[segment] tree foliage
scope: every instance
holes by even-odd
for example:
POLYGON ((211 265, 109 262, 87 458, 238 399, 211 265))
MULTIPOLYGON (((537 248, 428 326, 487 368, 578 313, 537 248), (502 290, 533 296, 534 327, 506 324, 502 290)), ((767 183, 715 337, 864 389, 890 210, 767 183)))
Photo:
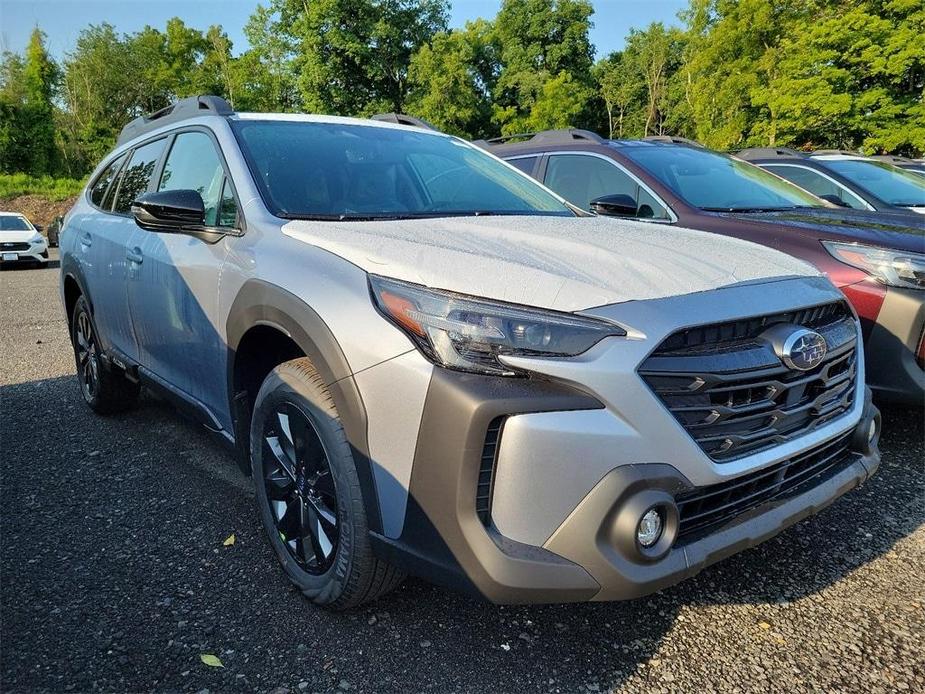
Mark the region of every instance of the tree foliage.
POLYGON ((362 116, 381 111, 402 111, 425 118, 447 132, 473 138, 572 126, 597 129, 614 138, 667 133, 691 137, 719 150, 754 145, 861 148, 866 152, 925 153, 925 3, 915 0, 692 0, 680 17, 683 29, 658 23, 629 31, 623 49, 596 61, 589 36, 594 11, 590 0, 503 0, 497 16, 448 30, 449 0, 272 0, 256 7, 244 30, 248 46, 238 53, 220 25, 201 31, 174 17, 161 28, 149 26, 133 34, 120 34, 109 24, 86 26, 59 65, 47 54, 44 35, 36 28, 23 55, 5 53, 0 60, 0 172, 81 177, 107 153, 125 122, 189 95, 211 93, 226 97, 237 110, 318 112, 362 116))

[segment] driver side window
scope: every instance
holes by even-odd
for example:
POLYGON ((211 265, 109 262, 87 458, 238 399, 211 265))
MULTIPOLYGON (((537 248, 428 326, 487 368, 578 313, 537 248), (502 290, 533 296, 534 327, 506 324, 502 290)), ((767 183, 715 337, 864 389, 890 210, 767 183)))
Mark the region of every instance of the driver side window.
POLYGON ((649 219, 670 219, 667 211, 659 202, 624 171, 612 163, 600 157, 580 154, 553 154, 549 156, 544 184, 577 206, 585 210, 591 210, 591 200, 604 196, 621 194, 629 196, 637 205, 637 217, 649 219))
POLYGON ((822 175, 808 168, 795 166, 786 166, 766 165, 765 168, 769 171, 820 197, 828 195, 840 199, 846 206, 856 209, 867 209, 866 205, 861 200, 841 186, 822 175))
POLYGON ((210 226, 233 226, 235 222, 234 198, 231 193, 230 182, 226 182, 224 170, 211 138, 206 133, 194 131, 181 133, 177 135, 168 155, 158 187, 158 191, 185 189, 198 191, 202 197, 205 210, 205 225, 210 226))

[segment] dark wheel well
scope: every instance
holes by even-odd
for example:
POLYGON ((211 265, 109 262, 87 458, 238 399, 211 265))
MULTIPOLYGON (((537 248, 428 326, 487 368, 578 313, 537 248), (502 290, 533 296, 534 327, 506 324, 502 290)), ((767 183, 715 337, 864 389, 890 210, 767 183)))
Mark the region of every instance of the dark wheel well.
MULTIPOLYGON (((293 339, 277 328, 266 325, 258 325, 248 329, 242 337, 232 356, 233 369, 232 374, 232 410, 234 414, 236 446, 240 455, 249 457, 249 436, 250 420, 257 394, 263 382, 272 369, 285 362, 307 356, 293 339)), ((249 472, 249 461, 246 470, 249 472)))
POLYGON ((70 327, 71 322, 75 306, 78 299, 82 293, 76 280, 68 274, 64 281, 64 296, 67 322, 70 327))

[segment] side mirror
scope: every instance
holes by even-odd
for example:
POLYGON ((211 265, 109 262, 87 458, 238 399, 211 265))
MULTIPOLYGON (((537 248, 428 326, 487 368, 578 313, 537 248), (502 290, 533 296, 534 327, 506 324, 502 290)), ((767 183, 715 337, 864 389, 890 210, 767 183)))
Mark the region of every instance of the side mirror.
POLYGON ((591 201, 590 205, 592 210, 597 214, 606 216, 637 217, 637 206, 635 201, 631 196, 624 194, 614 194, 599 197, 591 201))
POLYGON ((836 195, 832 194, 825 194, 817 196, 824 200, 840 207, 849 207, 849 205, 836 195))
POLYGON ((35 225, 36 224, 33 225, 36 231, 40 233, 44 231, 44 227, 41 225, 35 225))
POLYGON ((151 231, 174 232, 199 232, 204 230, 205 222, 205 212, 204 203, 200 193, 194 190, 180 189, 143 194, 132 203, 131 210, 136 223, 142 228, 151 231))

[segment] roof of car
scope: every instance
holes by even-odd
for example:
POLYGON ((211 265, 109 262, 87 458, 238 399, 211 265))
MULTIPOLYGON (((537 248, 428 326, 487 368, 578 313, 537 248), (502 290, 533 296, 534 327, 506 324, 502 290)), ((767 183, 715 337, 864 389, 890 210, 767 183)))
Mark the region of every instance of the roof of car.
POLYGON ((25 215, 22 214, 17 212, 5 211, 0 211, 0 216, 9 217, 20 217, 25 218, 25 215))
POLYGON ((413 118, 399 114, 379 114, 372 119, 366 119, 327 115, 284 113, 237 113, 224 98, 210 95, 201 95, 180 100, 156 112, 136 118, 123 128, 116 145, 122 145, 141 136, 161 129, 165 126, 204 116, 213 116, 238 120, 266 120, 323 123, 335 123, 397 129, 411 129, 436 135, 447 136, 422 121, 412 123, 413 118))
POLYGON ((604 146, 617 149, 642 147, 646 148, 683 147, 704 149, 702 144, 685 138, 666 136, 651 136, 640 139, 607 139, 591 131, 574 128, 568 128, 510 135, 484 140, 478 140, 473 143, 496 153, 521 149, 535 149, 549 146, 566 145, 580 147, 604 146))

